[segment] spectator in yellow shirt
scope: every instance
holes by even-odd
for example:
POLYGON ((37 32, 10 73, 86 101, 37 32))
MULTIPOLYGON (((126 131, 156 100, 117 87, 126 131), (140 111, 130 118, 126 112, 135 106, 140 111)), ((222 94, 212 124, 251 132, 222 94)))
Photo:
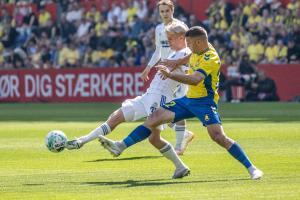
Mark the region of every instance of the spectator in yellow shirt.
POLYGON ((239 33, 240 41, 241 45, 245 48, 247 48, 248 44, 249 46, 250 40, 250 35, 251 35, 247 30, 246 32, 245 28, 241 27, 239 29, 239 33))
POLYGON ((263 10, 263 18, 262 16, 260 23, 258 24, 262 27, 270 28, 271 27, 273 23, 273 19, 270 15, 268 10, 264 9, 266 10, 263 10))
POLYGON ((246 4, 243 6, 243 14, 249 16, 251 15, 251 12, 254 8, 257 9, 257 5, 250 0, 248 0, 244 3, 246 4))
POLYGON ((248 54, 251 61, 254 61, 256 63, 260 62, 262 60, 264 53, 264 46, 260 43, 259 42, 257 36, 254 36, 253 38, 253 42, 248 46, 247 51, 248 54))
POLYGON ((95 28, 96 36, 100 37, 101 36, 105 33, 106 30, 107 32, 108 26, 109 28, 108 22, 102 18, 100 18, 98 22, 97 20, 97 25, 96 23, 95 28))
POLYGON ((218 13, 214 16, 213 21, 214 24, 213 25, 215 29, 220 29, 224 30, 228 28, 228 25, 226 21, 221 15, 222 14, 218 13))
POLYGON ((46 8, 42 7, 41 6, 40 12, 38 17, 39 25, 39 26, 43 27, 46 26, 46 25, 49 19, 50 21, 51 17, 51 16, 49 12, 44 9, 46 8))
POLYGON ((79 50, 77 49, 76 48, 75 44, 71 42, 69 45, 65 44, 64 43, 64 47, 60 50, 59 55, 59 65, 65 67, 77 67, 80 57, 79 50))
POLYGON ((265 60, 263 60, 267 63, 275 63, 275 60, 278 54, 278 50, 279 50, 277 46, 275 44, 275 39, 272 37, 268 39, 268 45, 265 51, 265 60))
POLYGON ((300 4, 299 0, 289 0, 291 1, 287 4, 287 8, 292 11, 293 14, 294 12, 294 15, 296 11, 298 11, 296 10, 300 8, 300 4))
POLYGON ((280 63, 287 63, 287 53, 288 49, 286 45, 285 46, 282 40, 278 40, 277 43, 278 53, 276 57, 277 62, 280 63))
POLYGON ((246 27, 250 29, 251 32, 256 31, 257 27, 258 29, 258 24, 259 24, 261 20, 261 16, 257 13, 257 9, 255 8, 253 8, 246 24, 246 27))
POLYGON ((285 8, 281 7, 280 7, 275 15, 275 23, 279 24, 283 24, 285 16, 285 8))
POLYGON ((100 12, 98 11, 96 6, 94 5, 92 5, 90 10, 86 13, 86 18, 89 19, 93 19, 93 21, 98 22, 100 20, 101 16, 100 12))
POLYGON ((133 4, 133 2, 132 2, 127 9, 127 18, 129 23, 131 23, 133 21, 134 17, 134 15, 135 17, 137 13, 137 9, 133 4))

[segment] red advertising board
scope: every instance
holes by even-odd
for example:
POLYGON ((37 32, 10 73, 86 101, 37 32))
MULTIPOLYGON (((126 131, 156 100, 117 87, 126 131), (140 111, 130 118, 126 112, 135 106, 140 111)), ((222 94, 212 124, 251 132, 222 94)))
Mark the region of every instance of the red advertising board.
MULTIPOLYGON (((0 102, 119 102, 129 98, 133 98, 144 93, 150 82, 144 83, 139 77, 143 68, 138 68, 130 67, 128 68, 87 69, 63 69, 57 70, 53 69, 45 70, 0 70, 0 102)), ((257 65, 258 69, 264 71, 266 75, 275 81, 277 88, 277 92, 281 101, 287 101, 300 94, 300 81, 299 77, 300 71, 300 64, 288 65, 257 65)), ((222 70, 226 75, 226 66, 222 66, 222 70)), ((153 70, 152 76, 156 70, 153 70)))
POLYGON ((90 102, 103 101, 101 102, 121 101, 125 99, 134 97, 142 94, 146 86, 142 80, 139 77, 142 70, 141 68, 128 68, 114 69, 111 68, 107 69, 70 69, 56 70, 52 69, 48 70, 0 70, 0 102, 90 102))

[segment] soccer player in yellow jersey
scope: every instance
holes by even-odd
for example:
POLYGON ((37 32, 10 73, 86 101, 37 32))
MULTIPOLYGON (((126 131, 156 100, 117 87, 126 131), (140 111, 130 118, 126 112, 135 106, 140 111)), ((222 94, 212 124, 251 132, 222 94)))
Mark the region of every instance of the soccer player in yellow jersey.
MULTIPOLYGON (((168 151, 169 147, 167 142, 160 137, 160 131, 157 127, 160 125, 171 122, 176 122, 180 120, 195 117, 199 119, 207 129, 210 136, 215 142, 226 149, 229 153, 246 167, 252 179, 258 179, 263 176, 263 172, 256 168, 251 162, 240 146, 233 140, 226 135, 221 124, 221 121, 217 109, 217 104, 219 97, 217 92, 219 80, 220 59, 215 49, 208 42, 207 32, 201 27, 197 26, 189 29, 185 34, 188 46, 192 52, 189 62, 189 70, 188 74, 180 74, 162 65, 156 66, 160 71, 162 78, 166 79, 167 78, 190 85, 186 96, 172 101, 164 105, 155 111, 147 120, 144 124, 139 126, 128 135, 127 139, 137 138, 139 136, 149 135, 149 140, 153 146, 154 146, 162 152, 168 151)), ((190 170, 187 166, 177 167, 175 162, 176 169, 173 178, 181 178, 189 174, 190 170)), ((102 141, 100 136, 100 140, 104 146, 114 147, 114 144, 106 140, 102 141)))

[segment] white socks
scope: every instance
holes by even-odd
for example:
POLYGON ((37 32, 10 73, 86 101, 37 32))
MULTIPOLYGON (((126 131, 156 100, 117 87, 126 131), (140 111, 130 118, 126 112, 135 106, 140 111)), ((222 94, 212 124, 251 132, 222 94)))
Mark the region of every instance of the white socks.
POLYGON ((176 142, 175 149, 177 150, 181 150, 182 146, 182 144, 184 137, 186 126, 184 125, 176 125, 172 128, 175 130, 176 134, 176 142))
POLYGON ((106 135, 110 133, 111 131, 111 130, 108 124, 106 123, 104 123, 98 127, 90 132, 88 135, 83 136, 78 139, 84 144, 93 140, 99 137, 99 135, 106 135))
POLYGON ((172 161, 176 168, 176 169, 186 167, 186 166, 179 157, 176 153, 173 147, 168 142, 164 147, 159 150, 162 154, 163 156, 172 161))

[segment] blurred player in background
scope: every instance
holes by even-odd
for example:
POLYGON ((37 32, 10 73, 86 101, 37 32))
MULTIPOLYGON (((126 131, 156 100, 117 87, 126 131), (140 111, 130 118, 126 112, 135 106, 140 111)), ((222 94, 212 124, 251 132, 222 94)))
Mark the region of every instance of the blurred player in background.
MULTIPOLYGON (((102 124, 88 134, 77 139, 67 142, 67 146, 68 150, 81 148, 84 144, 93 140, 99 137, 99 135, 107 135, 117 127, 120 123, 139 120, 148 116, 154 111, 165 103, 171 101, 172 99, 181 97, 185 95, 187 90, 187 86, 178 82, 170 80, 162 80, 157 73, 150 85, 150 86, 145 94, 134 99, 127 100, 122 103, 122 107, 112 113, 105 123, 102 124)), ((155 31, 156 49, 148 65, 142 73, 141 76, 142 80, 147 81, 149 80, 148 75, 152 67, 156 65, 160 60, 168 58, 172 60, 182 59, 191 54, 187 47, 184 51, 174 55, 174 51, 170 48, 165 31, 165 26, 173 22, 180 23, 186 26, 183 22, 173 18, 174 8, 174 3, 170 0, 160 0, 157 5, 161 17, 163 22, 157 26, 155 31), (171 55, 174 57, 169 57, 171 55)), ((175 148, 177 154, 182 155, 188 144, 193 138, 194 134, 186 129, 185 119, 173 125, 173 128, 176 132, 176 143, 175 148)), ((179 67, 180 73, 185 73, 185 69, 183 67, 179 67)))
POLYGON ((263 176, 263 172, 255 167, 245 153, 238 143, 233 140, 226 135, 221 124, 221 120, 217 110, 217 106, 219 98, 218 91, 219 78, 221 62, 217 52, 209 42, 206 30, 201 27, 197 26, 189 29, 185 34, 188 46, 193 53, 189 61, 189 74, 180 74, 162 65, 157 66, 163 79, 169 79, 190 85, 186 96, 167 103, 157 110, 148 118, 144 124, 139 126, 134 130, 121 142, 114 142, 104 137, 100 137, 101 144, 110 152, 114 154, 116 153, 120 154, 125 148, 130 147, 126 144, 132 145, 139 141, 132 139, 141 136, 149 136, 149 140, 164 156, 172 161, 176 167, 173 178, 179 178, 189 174, 189 169, 182 162, 176 154, 168 154, 172 148, 169 143, 160 137, 160 130, 157 128, 162 124, 173 122, 195 117, 199 119, 206 128, 211 139, 224 148, 247 169, 252 179, 258 179, 263 176))

